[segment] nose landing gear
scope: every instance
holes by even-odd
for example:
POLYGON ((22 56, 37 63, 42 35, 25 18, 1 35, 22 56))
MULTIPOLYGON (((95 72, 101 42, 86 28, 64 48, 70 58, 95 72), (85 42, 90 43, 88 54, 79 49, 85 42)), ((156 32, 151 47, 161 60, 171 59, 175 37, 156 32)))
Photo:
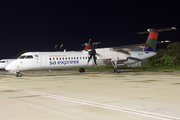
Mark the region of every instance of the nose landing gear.
POLYGON ((16 75, 16 77, 21 77, 23 75, 19 72, 17 72, 16 75))
POLYGON ((85 69, 84 68, 80 68, 79 70, 80 74, 81 72, 85 72, 85 69))

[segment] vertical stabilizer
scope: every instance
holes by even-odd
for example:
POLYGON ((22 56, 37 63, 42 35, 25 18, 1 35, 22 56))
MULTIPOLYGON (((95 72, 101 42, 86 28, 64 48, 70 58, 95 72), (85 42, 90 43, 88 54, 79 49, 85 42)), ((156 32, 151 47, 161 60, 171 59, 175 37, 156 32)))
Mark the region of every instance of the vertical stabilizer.
MULTIPOLYGON (((153 29, 148 29, 149 31, 150 32, 148 37, 146 43, 150 43, 157 42, 158 37, 158 33, 153 31, 153 29)), ((145 46, 144 51, 155 51, 156 49, 156 44, 152 44, 150 45, 146 45, 146 48, 145 46)))

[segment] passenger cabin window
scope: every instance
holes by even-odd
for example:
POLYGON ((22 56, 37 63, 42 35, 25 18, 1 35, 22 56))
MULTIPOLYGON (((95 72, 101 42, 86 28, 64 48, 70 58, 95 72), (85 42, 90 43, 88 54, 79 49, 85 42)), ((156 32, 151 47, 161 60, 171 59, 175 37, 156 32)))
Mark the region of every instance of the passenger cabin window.
POLYGON ((33 56, 31 55, 27 55, 25 59, 33 59, 33 56))
POLYGON ((21 56, 17 59, 23 59, 27 56, 21 56))

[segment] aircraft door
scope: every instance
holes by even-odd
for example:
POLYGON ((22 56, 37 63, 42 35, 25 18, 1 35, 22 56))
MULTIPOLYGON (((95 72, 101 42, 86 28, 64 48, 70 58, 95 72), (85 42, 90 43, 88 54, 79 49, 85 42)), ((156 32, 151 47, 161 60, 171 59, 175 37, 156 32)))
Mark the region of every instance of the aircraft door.
POLYGON ((40 60, 41 58, 40 66, 43 67, 44 67, 46 62, 45 56, 46 55, 40 54, 40 60))

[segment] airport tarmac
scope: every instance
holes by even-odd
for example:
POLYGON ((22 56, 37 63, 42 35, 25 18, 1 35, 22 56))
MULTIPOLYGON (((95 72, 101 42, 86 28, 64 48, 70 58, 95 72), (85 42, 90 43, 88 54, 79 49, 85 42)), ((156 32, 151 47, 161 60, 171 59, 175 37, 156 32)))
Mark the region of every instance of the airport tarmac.
POLYGON ((167 120, 180 120, 180 71, 123 71, 120 73, 112 73, 112 71, 87 71, 84 73, 79 73, 78 71, 56 70, 51 72, 47 71, 26 71, 22 72, 22 77, 18 77, 5 71, 1 70, 0 73, 0 120, 154 120, 158 119, 167 120))

